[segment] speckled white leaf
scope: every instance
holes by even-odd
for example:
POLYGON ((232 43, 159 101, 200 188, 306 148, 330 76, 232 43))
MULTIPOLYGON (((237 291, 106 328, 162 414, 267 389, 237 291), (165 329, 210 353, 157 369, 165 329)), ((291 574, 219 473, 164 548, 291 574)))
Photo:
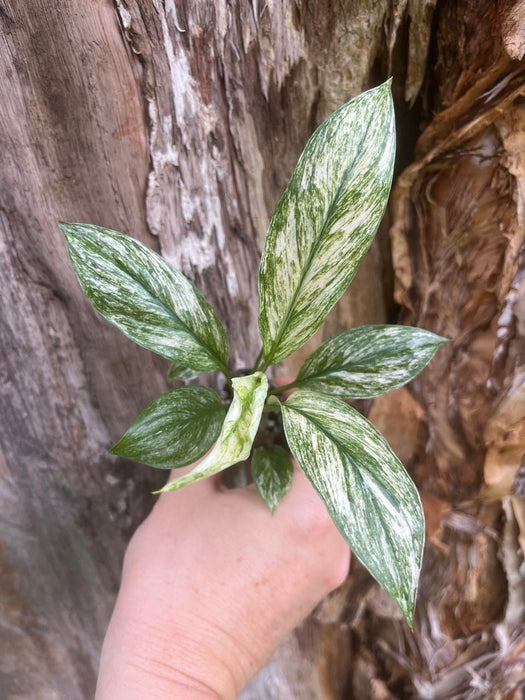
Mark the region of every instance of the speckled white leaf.
POLYGON ((293 465, 288 452, 278 445, 257 447, 254 451, 251 462, 251 471, 253 480, 262 499, 273 513, 279 503, 286 494, 291 486, 293 473, 293 465))
POLYGON ((295 458, 323 500, 334 522, 351 547, 353 552, 399 605, 411 625, 413 620, 413 614, 424 545, 424 516, 416 487, 382 435, 361 415, 339 399, 309 391, 300 391, 291 395, 282 406, 283 423, 288 443, 295 458))
POLYGON ((101 227, 85 224, 73 224, 60 222, 66 238, 70 257, 82 288, 96 309, 134 342, 187 368, 200 371, 225 370, 228 362, 229 350, 228 339, 218 318, 204 297, 193 284, 158 255, 132 238, 101 227))
POLYGON ((428 331, 413 327, 389 325, 372 325, 348 330, 328 340, 309 356, 302 366, 295 382, 297 386, 344 398, 369 398, 391 391, 404 385, 420 372, 432 358, 439 346, 448 341, 428 331))
POLYGON ((328 312, 351 282, 372 241, 385 209, 391 184, 395 147, 394 115, 389 81, 362 94, 337 110, 319 127, 308 142, 290 181, 273 215, 265 242, 259 274, 259 323, 264 349, 264 366, 282 360, 298 348, 318 329, 328 312))
POLYGON ((174 491, 194 482, 217 473, 249 457, 254 439, 259 425, 268 390, 268 381, 265 375, 260 371, 248 376, 232 379, 234 397, 226 416, 218 439, 212 450, 208 454, 194 469, 184 476, 169 482, 158 493, 174 491))
POLYGON ((161 469, 168 469, 180 467, 190 464, 204 455, 216 440, 220 432, 226 410, 216 392, 206 387, 183 387, 169 391, 156 399, 144 409, 126 433, 110 451, 111 453, 161 469))

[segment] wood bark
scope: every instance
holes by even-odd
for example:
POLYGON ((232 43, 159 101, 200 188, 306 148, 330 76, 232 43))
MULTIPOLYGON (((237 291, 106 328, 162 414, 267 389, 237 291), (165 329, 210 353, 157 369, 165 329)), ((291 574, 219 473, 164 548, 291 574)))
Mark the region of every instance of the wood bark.
POLYGON ((245 691, 244 698, 515 698, 524 679, 525 464, 520 465, 525 449, 525 66, 525 2, 509 0, 340 0, 259 2, 187 0, 59 0, 0 0, 1 49, 0 117, 3 161, 0 176, 1 283, 0 502, 0 696, 10 698, 91 698, 100 646, 118 583, 125 541, 153 504, 151 492, 163 476, 105 453, 146 403, 164 390, 166 363, 128 341, 94 314, 76 284, 56 220, 88 221, 126 232, 161 252, 207 294, 234 339, 234 365, 247 367, 258 351, 255 288, 259 254, 269 217, 309 134, 322 119, 351 96, 393 74, 399 139, 398 164, 390 211, 357 278, 315 338, 286 363, 283 372, 293 371, 307 352, 323 338, 356 324, 389 321, 420 325, 453 339, 412 386, 358 406, 382 429, 420 487, 427 517, 428 538, 415 634, 411 635, 395 608, 355 560, 346 584, 318 607, 245 691))

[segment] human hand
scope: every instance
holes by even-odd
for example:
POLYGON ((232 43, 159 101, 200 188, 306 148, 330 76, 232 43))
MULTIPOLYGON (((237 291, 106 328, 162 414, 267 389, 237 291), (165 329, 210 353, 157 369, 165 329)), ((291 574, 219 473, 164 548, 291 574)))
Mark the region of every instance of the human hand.
POLYGON ((276 647, 325 595, 340 585, 348 574, 349 549, 333 524, 323 504, 302 472, 296 467, 292 487, 272 517, 253 486, 228 491, 221 486, 220 477, 205 479, 179 492, 162 495, 150 515, 133 536, 125 556, 121 588, 104 643, 95 700, 130 700, 150 698, 235 698, 247 681, 264 665, 276 647))

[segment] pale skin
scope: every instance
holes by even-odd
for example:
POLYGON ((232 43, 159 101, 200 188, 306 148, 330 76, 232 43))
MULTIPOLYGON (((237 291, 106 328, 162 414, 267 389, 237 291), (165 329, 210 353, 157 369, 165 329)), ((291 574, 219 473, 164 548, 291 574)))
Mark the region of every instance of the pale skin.
POLYGON ((198 700, 210 699, 233 700, 252 676, 264 665, 280 642, 323 598, 343 582, 349 570, 349 549, 330 519, 324 505, 302 472, 296 467, 292 487, 272 517, 253 486, 228 491, 221 485, 220 476, 200 481, 177 492, 161 495, 153 510, 134 535, 125 554, 121 586, 104 642, 95 700, 198 700))

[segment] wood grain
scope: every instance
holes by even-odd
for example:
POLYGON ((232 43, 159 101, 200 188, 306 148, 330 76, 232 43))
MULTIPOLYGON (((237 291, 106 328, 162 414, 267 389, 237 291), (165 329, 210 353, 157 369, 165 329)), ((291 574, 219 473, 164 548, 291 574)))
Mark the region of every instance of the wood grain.
MULTIPOLYGON (((418 480, 432 520, 415 642, 381 592, 354 562, 348 582, 294 634, 245 693, 245 698, 442 697, 455 692, 474 699, 468 668, 480 673, 489 697, 510 697, 520 682, 519 658, 523 644, 519 570, 525 522, 518 495, 520 436, 525 324, 521 247, 524 227, 523 2, 371 0, 250 2, 147 0, 0 0, 0 121, 2 164, 0 175, 0 538, 0 695, 14 700, 92 697, 99 649, 118 583, 121 558, 129 535, 151 506, 162 475, 105 453, 150 400, 165 389, 166 362, 133 345, 93 313, 76 283, 56 220, 88 221, 128 233, 163 254, 204 291, 236 340, 235 366, 246 367, 257 352, 255 283, 260 248, 271 212, 311 131, 337 106, 393 73, 400 142, 397 185, 392 199, 390 244, 385 224, 354 283, 313 343, 354 325, 402 319, 455 338, 414 386, 384 398, 373 413, 403 448, 403 459, 418 480)), ((300 350, 284 370, 293 371, 310 347, 300 350)))

